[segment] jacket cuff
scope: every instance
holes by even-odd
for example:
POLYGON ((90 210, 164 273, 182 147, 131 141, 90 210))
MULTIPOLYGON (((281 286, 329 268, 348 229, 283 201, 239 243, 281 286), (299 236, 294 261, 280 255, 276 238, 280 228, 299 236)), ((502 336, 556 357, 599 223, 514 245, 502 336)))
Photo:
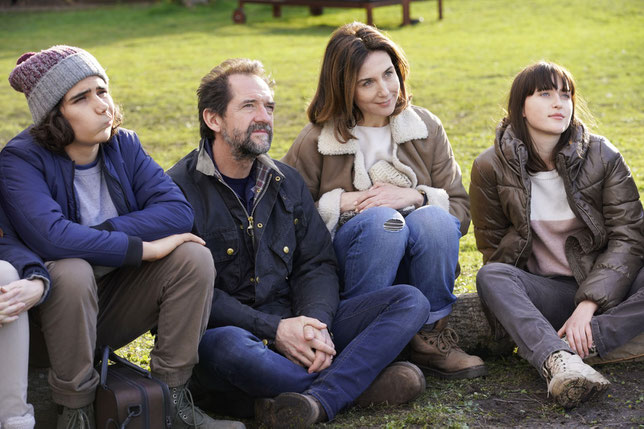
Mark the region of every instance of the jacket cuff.
POLYGON ((106 220, 100 224, 92 226, 90 227, 97 230, 111 231, 114 231, 114 227, 113 226, 109 221, 110 220, 106 220))
POLYGON ((128 236, 128 246, 123 264, 125 266, 139 266, 142 261, 142 239, 138 237, 132 236, 128 236))
POLYGON ((264 317, 258 321, 260 322, 256 326, 256 331, 259 337, 269 340, 274 340, 277 332, 278 326, 282 319, 283 318, 277 315, 267 314, 264 313, 264 317))
POLYGON ((416 189, 424 192, 427 198, 427 205, 437 206, 444 209, 445 211, 449 212, 449 195, 445 190, 440 188, 436 188, 424 185, 417 185, 416 189))
POLYGON ((43 281, 44 287, 42 295, 38 302, 33 307, 40 305, 48 298, 51 288, 51 282, 49 276, 47 272, 42 270, 40 267, 35 266, 25 269, 22 277, 28 280, 39 279, 43 281))
POLYGON ((340 207, 341 197, 345 190, 337 188, 324 194, 323 194, 317 203, 317 209, 327 228, 332 234, 337 225, 340 214, 340 207))

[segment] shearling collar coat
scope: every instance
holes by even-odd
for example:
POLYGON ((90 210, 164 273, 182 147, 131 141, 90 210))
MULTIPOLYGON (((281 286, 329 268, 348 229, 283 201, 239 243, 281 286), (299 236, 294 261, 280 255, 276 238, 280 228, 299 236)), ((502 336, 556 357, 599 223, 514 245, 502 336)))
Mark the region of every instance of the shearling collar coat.
MULTIPOLYGON (((644 219, 638 191, 629 169, 617 149, 603 137, 589 134, 580 125, 572 140, 555 158, 556 170, 562 178, 571 210, 587 227, 567 238, 565 244, 566 259, 579 286, 575 299, 576 303, 589 299, 597 303, 603 312, 622 301, 641 266, 644 253, 644 219)), ((478 249, 483 253, 483 263, 496 262, 507 263, 525 270, 532 251, 532 233, 530 223, 531 184, 526 167, 528 153, 525 143, 516 138, 511 128, 498 127, 495 145, 477 157, 473 164, 470 191, 474 229, 478 249)))
MULTIPOLYGON (((422 191, 428 196, 428 205, 439 205, 460 220, 462 235, 466 234, 469 227, 469 200, 461 180, 461 173, 440 120, 426 109, 410 106, 390 121, 394 151, 390 171, 377 173, 397 176, 398 182, 422 191)), ((330 231, 335 231, 340 214, 340 199, 343 192, 362 191, 372 187, 373 166, 369 172, 365 169, 364 156, 357 141, 352 139, 343 144, 335 137, 332 124, 322 126, 309 124, 301 132, 282 161, 296 168, 304 178, 322 217, 330 231)))

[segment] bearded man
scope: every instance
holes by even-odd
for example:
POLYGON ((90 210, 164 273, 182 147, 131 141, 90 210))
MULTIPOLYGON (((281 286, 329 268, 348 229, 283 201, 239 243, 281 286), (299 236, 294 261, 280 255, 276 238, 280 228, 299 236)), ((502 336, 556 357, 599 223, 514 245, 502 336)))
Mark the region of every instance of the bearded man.
POLYGON ((318 213, 306 185, 296 170, 267 156, 272 139, 274 103, 271 79, 266 78, 261 62, 245 59, 226 60, 204 77, 198 90, 201 144, 169 170, 169 174, 183 191, 195 212, 193 232, 203 238, 213 257, 217 274, 208 328, 199 346, 200 362, 193 375, 193 384, 207 396, 216 397, 219 410, 228 414, 255 414, 259 422, 269 427, 307 427, 315 423, 332 419, 339 411, 355 402, 361 405, 380 403, 398 404, 412 400, 424 391, 425 379, 417 367, 407 362, 391 363, 424 323, 429 305, 426 299, 416 288, 404 285, 384 289, 347 300, 340 300, 335 256, 330 235, 318 213))

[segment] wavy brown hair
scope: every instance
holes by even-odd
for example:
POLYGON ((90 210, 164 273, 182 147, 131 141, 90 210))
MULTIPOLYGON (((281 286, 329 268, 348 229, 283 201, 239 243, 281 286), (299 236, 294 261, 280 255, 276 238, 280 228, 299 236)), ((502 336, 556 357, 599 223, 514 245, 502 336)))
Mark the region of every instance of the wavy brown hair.
POLYGON ((197 91, 201 138, 214 139, 214 131, 208 127, 203 117, 203 112, 207 109, 224 118, 229 103, 232 98, 229 83, 229 77, 236 74, 247 75, 255 75, 262 79, 269 87, 272 91, 275 82, 265 73, 263 65, 260 61, 243 58, 236 58, 226 60, 214 68, 202 78, 200 85, 197 91))
POLYGON ((528 155, 527 168, 529 172, 547 171, 547 165, 538 154, 529 133, 525 117, 522 115, 526 98, 532 95, 537 91, 543 91, 557 89, 557 78, 561 79, 563 90, 570 93, 573 106, 569 126, 562 134, 552 153, 553 162, 557 153, 574 137, 574 133, 577 127, 583 123, 576 116, 580 108, 585 117, 592 119, 584 107, 583 100, 577 98, 574 78, 568 70, 561 66, 552 62, 540 61, 525 68, 516 76, 512 84, 508 101, 507 115, 502 121, 502 128, 511 127, 516 137, 526 144, 528 155))
MULTIPOLYGON (((41 123, 32 127, 29 131, 38 144, 51 151, 60 154, 64 153, 64 148, 75 140, 75 135, 72 127, 69 122, 65 119, 61 111, 62 98, 57 105, 48 113, 41 123)), ((123 116, 118 105, 115 104, 114 107, 112 127, 108 141, 115 135, 123 120, 123 116)))
POLYGON ((369 54, 375 51, 385 51, 391 59, 400 83, 400 90, 394 111, 392 115, 396 115, 406 108, 409 100, 406 79, 409 73, 409 64, 402 49, 390 39, 375 28, 359 22, 355 22, 338 28, 332 35, 327 45, 322 63, 319 80, 316 92, 307 110, 307 114, 310 121, 315 124, 322 124, 333 121, 335 127, 334 132, 339 141, 345 142, 354 137, 350 131, 364 117, 354 101, 359 71, 369 54))

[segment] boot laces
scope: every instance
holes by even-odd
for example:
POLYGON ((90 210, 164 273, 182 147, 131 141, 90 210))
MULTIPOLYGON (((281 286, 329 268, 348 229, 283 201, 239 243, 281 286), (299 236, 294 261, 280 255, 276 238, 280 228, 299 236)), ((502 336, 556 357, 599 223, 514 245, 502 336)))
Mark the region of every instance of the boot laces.
POLYGON ((449 353, 452 348, 458 348, 458 344, 459 338, 457 334, 453 329, 447 327, 437 332, 431 331, 425 334, 421 333, 421 337, 427 342, 431 345, 435 340, 437 349, 443 354, 446 355, 449 353))
POLYGON ((195 405, 190 390, 186 387, 176 388, 176 392, 173 392, 173 396, 176 397, 177 412, 182 420, 186 423, 196 428, 203 423, 204 418, 201 412, 195 405), (187 418, 191 416, 192 418, 192 424, 187 418))
POLYGON ((91 428, 89 417, 83 408, 79 408, 72 411, 68 415, 68 419, 66 429, 83 429, 87 428, 87 429, 91 428))

